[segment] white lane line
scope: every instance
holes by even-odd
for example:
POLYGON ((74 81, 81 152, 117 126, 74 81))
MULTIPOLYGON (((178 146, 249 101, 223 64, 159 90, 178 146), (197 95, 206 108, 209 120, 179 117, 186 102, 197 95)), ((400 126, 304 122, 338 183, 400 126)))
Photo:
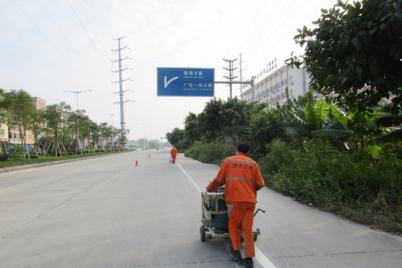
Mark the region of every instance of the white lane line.
MULTIPOLYGON (((255 259, 261 267, 266 268, 276 268, 276 266, 270 261, 268 257, 265 256, 259 248, 255 245, 255 259)), ((197 190, 197 191, 201 192, 201 188, 195 181, 184 169, 179 163, 176 163, 177 167, 182 171, 185 176, 190 182, 197 190)))
POLYGON ((276 267, 262 252, 256 245, 255 247, 255 258, 260 265, 265 268, 276 268, 276 267))
POLYGON ((197 190, 197 191, 201 192, 202 191, 201 188, 194 180, 184 169, 179 163, 176 163, 180 170, 182 171, 185 176, 189 181, 197 190))

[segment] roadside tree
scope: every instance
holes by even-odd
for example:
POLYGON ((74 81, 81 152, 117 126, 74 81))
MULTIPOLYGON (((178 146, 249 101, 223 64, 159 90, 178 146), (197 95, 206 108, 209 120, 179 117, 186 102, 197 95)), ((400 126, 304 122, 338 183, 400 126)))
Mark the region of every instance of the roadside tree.
POLYGON ((7 122, 10 127, 16 127, 18 131, 22 141, 21 145, 25 148, 28 159, 30 159, 30 155, 27 143, 26 142, 26 136, 27 130, 31 129, 34 116, 36 112, 35 108, 33 104, 31 96, 27 92, 23 90, 13 90, 4 94, 4 98, 2 104, 7 114, 7 122))
POLYGON ((311 75, 311 87, 325 96, 331 96, 342 106, 351 112, 357 108, 362 111, 369 107, 374 107, 384 98, 387 103, 386 108, 394 114, 402 114, 402 69, 401 58, 402 36, 402 2, 393 0, 364 0, 351 3, 340 1, 330 10, 322 9, 321 17, 315 22, 316 28, 310 29, 304 26, 295 37, 295 42, 306 49, 302 57, 291 57, 287 62, 298 66, 304 64, 311 75))

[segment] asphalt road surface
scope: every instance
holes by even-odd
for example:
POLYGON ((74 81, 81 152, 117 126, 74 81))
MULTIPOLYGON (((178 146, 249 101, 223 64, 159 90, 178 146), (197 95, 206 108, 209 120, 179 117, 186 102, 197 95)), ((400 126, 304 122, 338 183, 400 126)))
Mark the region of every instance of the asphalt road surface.
MULTIPOLYGON (((225 241, 210 241, 203 244, 198 237, 201 217, 200 192, 216 174, 219 167, 198 162, 179 155, 177 165, 170 165, 167 151, 152 150, 110 156, 4 174, 0 174, 0 266, 5 268, 24 267, 52 268, 59 267, 113 267, 117 268, 142 267, 237 267, 230 259, 225 241), (139 160, 139 166, 135 166, 135 160, 139 160)), ((402 267, 402 238, 368 228, 301 204, 268 189, 259 191, 257 206, 268 211, 256 217, 255 226, 262 230, 257 245, 256 267, 374 267, 402 267)))

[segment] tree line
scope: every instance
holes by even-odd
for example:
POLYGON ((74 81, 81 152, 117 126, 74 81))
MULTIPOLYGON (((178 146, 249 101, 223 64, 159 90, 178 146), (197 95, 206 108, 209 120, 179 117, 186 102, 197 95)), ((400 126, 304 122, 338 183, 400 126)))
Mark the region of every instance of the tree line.
POLYGON ((114 142, 119 142, 119 130, 105 122, 99 124, 90 119, 84 110, 72 111, 71 106, 63 102, 46 106, 46 109, 41 109, 37 110, 29 93, 23 90, 15 90, 7 91, 0 88, 0 123, 7 124, 9 128, 13 128, 18 131, 21 142, 18 146, 13 146, 7 142, 3 141, 1 145, 1 152, 3 160, 11 157, 22 158, 40 157, 49 155, 60 156, 78 152, 93 152, 99 150, 114 150, 114 142), (27 144, 27 132, 30 131, 33 135, 35 142, 34 144, 27 144), (85 150, 81 144, 87 144, 85 150))
POLYGON ((236 98, 225 101, 218 99, 214 99, 208 102, 202 112, 198 114, 190 113, 185 118, 184 129, 176 128, 166 135, 170 143, 181 149, 187 149, 196 143, 220 143, 234 146, 240 142, 247 142, 253 149, 253 155, 258 158, 267 154, 267 146, 275 139, 302 144, 306 141, 317 138, 324 139, 341 150, 356 152, 364 151, 376 157, 386 148, 400 149, 402 117, 386 111, 384 106, 373 107, 362 110, 357 109, 349 112, 345 111, 335 104, 327 102, 324 98, 310 94, 288 102, 284 105, 274 107, 267 103, 257 102, 247 103, 236 98))

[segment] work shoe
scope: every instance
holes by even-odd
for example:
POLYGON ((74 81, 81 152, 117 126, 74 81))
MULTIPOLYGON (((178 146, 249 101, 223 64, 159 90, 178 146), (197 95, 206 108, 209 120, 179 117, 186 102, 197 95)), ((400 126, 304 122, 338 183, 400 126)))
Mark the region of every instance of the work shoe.
POLYGON ((254 268, 253 261, 253 260, 250 256, 249 258, 245 258, 242 263, 243 263, 243 265, 247 268, 254 268))
POLYGON ((241 263, 242 260, 241 255, 239 250, 231 250, 231 260, 238 263, 241 263))

